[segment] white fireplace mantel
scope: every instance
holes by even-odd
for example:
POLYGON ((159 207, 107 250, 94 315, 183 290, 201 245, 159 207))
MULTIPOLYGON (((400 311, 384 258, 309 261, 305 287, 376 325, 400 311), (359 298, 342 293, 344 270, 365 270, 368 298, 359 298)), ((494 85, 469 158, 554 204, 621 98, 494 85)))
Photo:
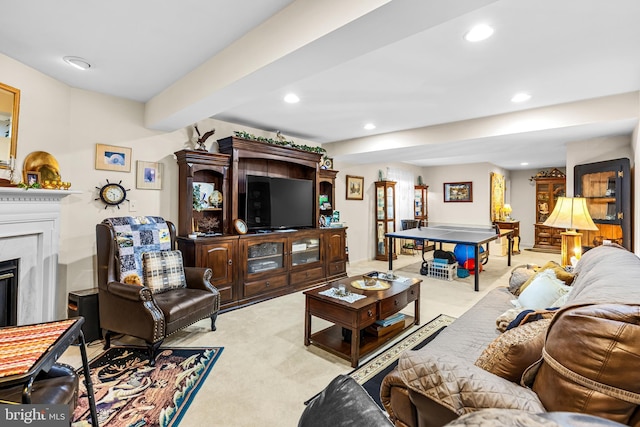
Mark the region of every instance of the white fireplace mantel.
POLYGON ((18 302, 18 325, 55 320, 57 274, 58 268, 61 199, 71 194, 82 194, 78 191, 60 190, 27 189, 8 187, 0 187, 0 261, 15 259, 19 259, 18 302))

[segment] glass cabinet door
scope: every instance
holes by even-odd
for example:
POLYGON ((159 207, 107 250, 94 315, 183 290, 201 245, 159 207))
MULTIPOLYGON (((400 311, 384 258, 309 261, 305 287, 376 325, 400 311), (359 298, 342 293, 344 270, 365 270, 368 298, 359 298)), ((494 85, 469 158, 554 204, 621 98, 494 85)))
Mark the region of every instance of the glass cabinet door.
POLYGON ((284 266, 284 241, 265 242, 252 244, 247 247, 247 270, 249 274, 259 273, 277 269, 282 269, 284 266))
POLYGON ((606 221, 617 222, 617 210, 616 171, 606 171, 582 175, 582 196, 587 199, 587 205, 591 216, 594 221, 606 221))
POLYGON ((387 219, 391 220, 395 218, 394 211, 394 188, 392 187, 388 187, 387 190, 387 219))
POLYGON ((387 260, 389 255, 396 257, 395 251, 388 247, 388 243, 385 234, 391 232, 395 232, 395 186, 396 182, 392 181, 376 181, 375 186, 376 202, 375 211, 376 225, 375 234, 376 240, 375 244, 376 250, 376 259, 381 260, 387 260))
POLYGON ((386 256, 386 240, 385 236, 386 230, 384 221, 378 221, 376 225, 376 231, 377 245, 376 254, 382 256, 386 256))
POLYGON ((316 237, 311 238, 302 238, 292 241, 291 260, 291 265, 294 266, 308 264, 316 262, 320 260, 320 239, 316 237))
POLYGON ((537 185, 537 214, 536 223, 543 223, 547 219, 551 212, 550 209, 550 201, 551 201, 549 196, 550 192, 550 184, 546 183, 541 183, 537 185))
POLYGON ((428 221, 427 198, 428 190, 428 186, 424 185, 418 185, 414 187, 414 219, 419 221, 419 224, 426 225, 428 221))
POLYGON ((632 245, 631 220, 631 183, 630 162, 628 158, 617 159, 580 165, 576 165, 574 169, 574 194, 585 198, 589 212, 598 229, 593 231, 581 230, 583 246, 590 247, 598 246, 609 242, 619 244, 631 251, 632 245))
POLYGON ((384 219, 385 217, 385 207, 384 188, 379 186, 376 190, 376 218, 380 220, 384 219))

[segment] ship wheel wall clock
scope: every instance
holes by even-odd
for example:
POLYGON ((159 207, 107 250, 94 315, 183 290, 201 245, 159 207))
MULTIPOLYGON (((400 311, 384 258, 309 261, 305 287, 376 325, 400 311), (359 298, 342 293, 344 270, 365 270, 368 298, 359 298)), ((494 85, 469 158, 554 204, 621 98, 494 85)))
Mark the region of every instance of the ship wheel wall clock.
POLYGON ((115 206, 120 209, 119 205, 125 201, 128 201, 127 197, 127 191, 130 191, 130 189, 125 189, 121 181, 117 182, 119 183, 111 182, 107 179, 107 183, 101 187, 96 187, 99 191, 99 197, 93 200, 101 200, 105 205, 105 209, 111 206, 115 206))

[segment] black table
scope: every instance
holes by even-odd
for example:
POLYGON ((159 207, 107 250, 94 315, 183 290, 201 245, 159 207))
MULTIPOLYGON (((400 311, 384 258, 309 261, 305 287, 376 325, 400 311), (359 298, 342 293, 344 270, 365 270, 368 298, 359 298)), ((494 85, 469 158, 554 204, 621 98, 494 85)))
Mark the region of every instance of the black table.
MULTIPOLYGON (((443 243, 461 244, 473 246, 475 259, 474 271, 475 275, 474 282, 474 290, 479 292, 479 268, 481 259, 480 254, 480 246, 487 245, 483 256, 488 257, 489 252, 488 243, 503 236, 507 237, 509 243, 508 258, 507 265, 511 267, 511 254, 513 246, 513 240, 512 238, 513 230, 501 230, 496 226, 467 226, 445 225, 431 225, 426 227, 421 227, 394 232, 386 233, 385 236, 389 239, 388 244, 388 248, 393 248, 393 239, 398 238, 429 241, 439 243, 441 249, 443 243)), ((392 251, 389 251, 389 270, 393 270, 393 260, 392 251)))
POLYGON ((0 387, 8 387, 18 385, 23 385, 22 401, 17 403, 31 404, 31 390, 37 375, 41 372, 47 372, 70 345, 77 342, 80 347, 83 369, 93 426, 98 427, 97 414, 84 337, 81 328, 84 322, 84 317, 77 317, 68 320, 48 322, 30 325, 4 327, 0 329, 0 355, 4 349, 10 351, 14 346, 11 341, 18 340, 22 343, 22 348, 29 350, 29 343, 33 343, 33 350, 24 356, 22 361, 17 360, 17 366, 13 365, 10 371, 3 371, 0 362, 0 387), (43 335, 49 337, 54 341, 42 348, 43 335))

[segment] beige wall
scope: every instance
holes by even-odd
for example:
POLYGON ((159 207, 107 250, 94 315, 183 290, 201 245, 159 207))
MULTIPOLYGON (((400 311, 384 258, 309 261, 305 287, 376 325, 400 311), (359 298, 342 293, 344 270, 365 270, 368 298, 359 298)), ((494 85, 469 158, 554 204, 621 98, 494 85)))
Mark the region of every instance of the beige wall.
POLYGON ((500 173, 509 179, 509 172, 489 163, 478 163, 455 166, 445 166, 424 168, 424 175, 425 183, 429 185, 429 221, 436 223, 468 224, 477 225, 490 225, 490 172, 500 173), (472 182, 473 202, 444 202, 443 183, 448 182, 468 182, 472 182))
MULTIPOLYGON (((416 177, 423 174, 423 169, 418 167, 405 164, 394 163, 358 165, 335 161, 334 168, 339 171, 337 176, 335 189, 336 197, 335 207, 340 213, 341 222, 346 223, 350 262, 355 262, 373 259, 375 255, 375 220, 374 216, 375 208, 375 189, 374 182, 378 180, 378 170, 386 171, 387 167, 402 169, 413 173, 416 177), (346 175, 363 176, 365 185, 363 200, 346 200, 346 175)), ((399 230, 399 222, 395 225, 399 230)))
MULTIPOLYGON (((144 104, 93 92, 71 88, 5 56, 0 54, 0 81, 21 90, 17 166, 21 169, 25 156, 32 152, 41 150, 51 153, 59 161, 62 178, 72 183, 71 189, 82 193, 68 196, 62 200, 61 221, 59 288, 55 299, 59 317, 65 317, 67 292, 95 286, 95 225, 107 217, 131 215, 159 215, 173 221, 178 219, 177 197, 178 169, 173 153, 184 148, 191 148, 192 129, 188 128, 169 133, 147 129, 144 125, 144 104), (98 170, 94 168, 96 143, 128 147, 132 148, 132 167, 129 173, 98 170), (107 181, 121 182, 129 190, 127 199, 136 201, 137 208, 135 212, 129 210, 129 205, 126 201, 119 209, 111 207, 105 209, 101 201, 96 201, 98 187, 107 181), (163 163, 162 190, 136 190, 136 163, 139 160, 163 163)), ((198 122, 201 133, 216 128, 216 134, 206 143, 209 148, 215 140, 232 135, 234 130, 244 130, 259 136, 274 137, 273 133, 209 119, 198 122)), ((315 145, 309 141, 295 139, 300 144, 315 145)), ((6 177, 6 171, 0 171, 6 177)))
POLYGON ((630 158, 632 167, 634 163, 632 154, 631 137, 626 135, 624 136, 617 136, 597 138, 583 141, 572 142, 567 144, 567 195, 573 196, 574 171, 574 167, 578 165, 622 158, 630 158))
MULTIPOLYGON (((634 182, 632 188, 632 203, 634 207, 633 216, 633 228, 634 250, 637 255, 640 256, 640 211, 638 205, 640 202, 640 197, 638 197, 638 189, 640 189, 640 174, 635 169, 634 165, 632 168, 632 174, 634 182)), ((640 164, 640 123, 635 129, 632 136, 631 142, 633 154, 633 165, 640 164)))
MULTIPOLYGON (((60 249, 60 276, 57 303, 60 318, 65 316, 67 292, 95 286, 95 225, 107 217, 123 215, 161 215, 170 220, 177 220, 177 166, 172 153, 189 145, 190 128, 168 133, 151 130, 144 126, 144 104, 69 87, 5 56, 0 54, 0 81, 21 90, 21 100, 17 165, 21 166, 25 156, 34 151, 41 150, 52 153, 60 164, 63 179, 72 183, 72 189, 82 193, 63 198, 60 249), (132 147, 132 170, 128 173, 94 170, 95 143, 132 147), (127 202, 119 209, 105 208, 98 200, 96 187, 106 183, 106 179, 122 182, 130 190, 128 198, 137 202, 138 210, 130 213, 127 202), (137 190, 135 183, 135 163, 139 160, 159 162, 164 165, 163 190, 137 190)), ((433 168, 421 168, 404 164, 351 164, 335 160, 335 167, 339 172, 336 184, 336 207, 349 227, 348 238, 351 262, 370 259, 374 256, 374 197, 373 182, 378 179, 378 170, 392 167, 412 172, 416 176, 421 175, 429 187, 429 211, 433 221, 465 223, 489 223, 489 174, 493 171, 504 173, 507 178, 507 200, 511 201, 514 216, 526 224, 532 198, 528 172, 509 173, 487 163, 433 168), (442 203, 442 182, 473 181, 473 203, 442 203), (363 201, 345 200, 345 175, 356 175, 365 177, 365 197, 363 201)), ((215 140, 231 135, 233 130, 244 130, 262 136, 274 136, 269 132, 208 119, 198 123, 202 132, 216 127, 215 140)), ((577 147, 577 154, 568 155, 567 163, 576 164, 585 160, 583 154, 602 145, 597 142, 577 147)), ((639 150, 626 149, 637 160, 639 150)), ((615 139, 614 145, 624 147, 624 141, 615 139)), ((632 141, 638 146, 638 131, 632 141)), ((312 145, 311 141, 295 140, 300 143, 312 145)))

